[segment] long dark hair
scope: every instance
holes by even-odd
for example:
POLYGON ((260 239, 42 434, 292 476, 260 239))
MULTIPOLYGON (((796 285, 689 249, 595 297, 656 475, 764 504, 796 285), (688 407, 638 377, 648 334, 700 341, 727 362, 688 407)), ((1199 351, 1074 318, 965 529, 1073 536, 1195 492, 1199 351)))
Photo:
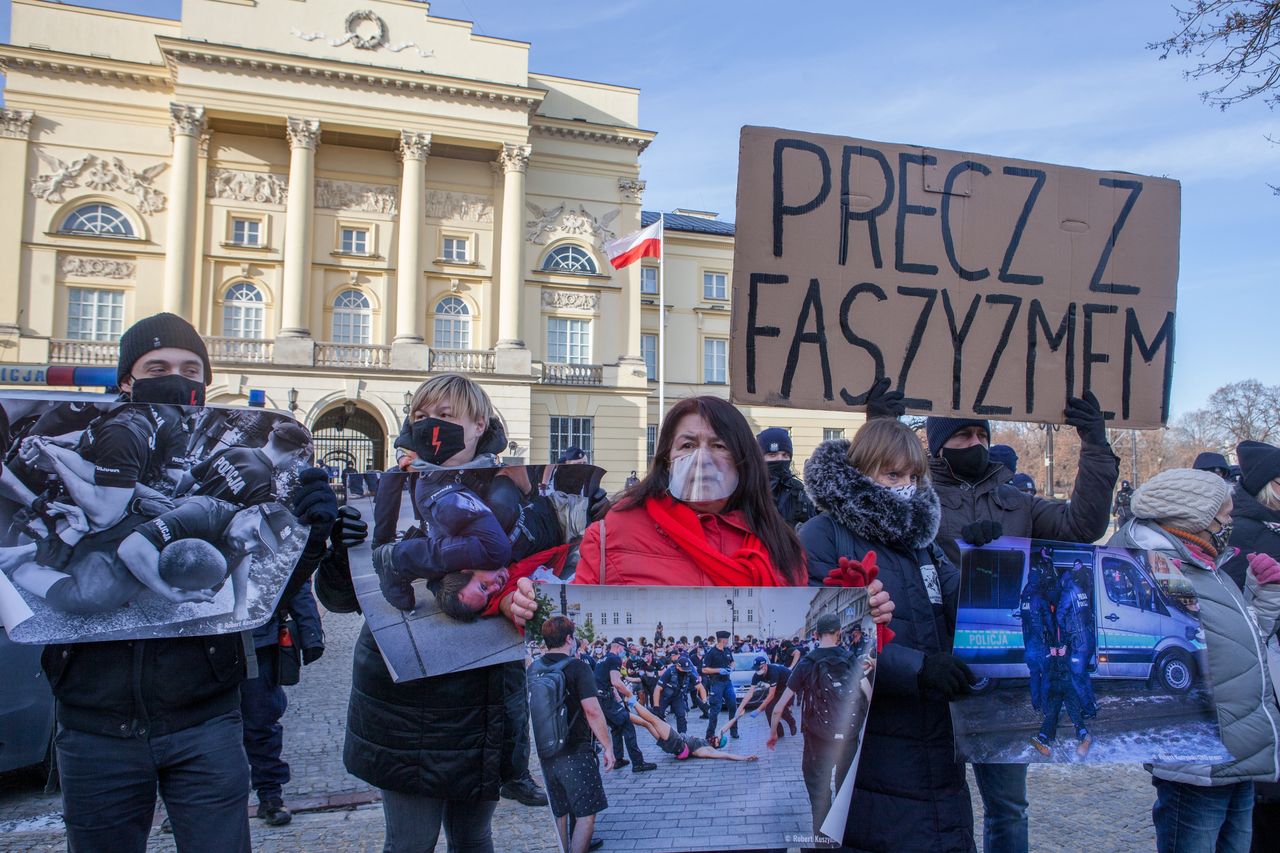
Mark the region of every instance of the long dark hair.
POLYGON ((663 421, 651 465, 644 478, 624 492, 617 503, 620 510, 636 506, 649 499, 658 499, 668 494, 671 451, 677 426, 688 414, 699 414, 731 451, 739 476, 738 485, 727 501, 726 510, 742 510, 748 529, 762 541, 776 569, 789 584, 798 586, 807 584, 807 571, 802 547, 792 527, 782 518, 773 502, 765 460, 748 423, 739 410, 726 401, 710 396, 699 396, 684 399, 674 405, 663 421))

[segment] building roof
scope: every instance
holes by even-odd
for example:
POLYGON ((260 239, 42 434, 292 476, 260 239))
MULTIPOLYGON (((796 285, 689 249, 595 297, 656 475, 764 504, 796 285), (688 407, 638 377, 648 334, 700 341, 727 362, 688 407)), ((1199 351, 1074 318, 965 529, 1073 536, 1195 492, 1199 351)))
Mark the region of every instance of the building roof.
MULTIPOLYGON (((735 225, 731 222, 726 222, 698 216, 693 216, 675 213, 666 213, 664 227, 674 231, 688 232, 724 236, 735 236, 735 225)), ((644 210, 641 215, 641 227, 647 227, 658 221, 659 212, 644 210)))

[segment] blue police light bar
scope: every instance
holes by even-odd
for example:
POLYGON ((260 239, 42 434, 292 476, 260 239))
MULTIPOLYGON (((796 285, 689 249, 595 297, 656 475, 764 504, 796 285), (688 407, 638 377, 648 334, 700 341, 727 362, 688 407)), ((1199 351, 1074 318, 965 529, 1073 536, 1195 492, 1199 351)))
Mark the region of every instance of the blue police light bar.
POLYGON ((266 405, 266 397, 264 389, 250 389, 248 395, 248 406, 253 407, 264 408, 266 405))
POLYGON ((16 364, 14 365, 0 365, 0 384, 54 387, 97 386, 111 389, 116 387, 118 379, 115 366, 35 365, 16 364))

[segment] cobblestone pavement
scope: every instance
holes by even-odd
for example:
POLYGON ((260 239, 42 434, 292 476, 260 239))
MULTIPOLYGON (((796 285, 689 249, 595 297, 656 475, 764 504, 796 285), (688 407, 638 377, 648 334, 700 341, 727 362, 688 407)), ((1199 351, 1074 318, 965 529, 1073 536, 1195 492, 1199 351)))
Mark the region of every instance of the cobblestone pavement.
MULTIPOLYGON (((322 659, 304 670, 302 684, 289 689, 290 706, 284 718, 285 756, 292 766, 293 780, 286 788, 286 798, 298 811, 291 825, 273 829, 253 820, 254 849, 266 853, 376 853, 382 847, 383 821, 375 790, 346 773, 341 758, 354 641, 362 624, 359 615, 324 614, 327 648, 322 659)), ((624 799, 652 800, 654 804, 684 810, 699 788, 713 790, 727 826, 743 833, 761 804, 759 788, 745 783, 749 774, 772 773, 789 761, 795 762, 794 777, 782 783, 782 794, 798 810, 808 811, 798 765, 799 739, 785 738, 771 760, 757 740, 764 727, 759 719, 742 723, 743 740, 731 742, 735 752, 758 751, 763 760, 757 765, 696 759, 680 766, 658 750, 647 732, 638 734, 647 759, 660 763, 657 771, 635 775, 625 769, 609 780, 610 811, 622 819, 612 824, 602 816, 599 834, 608 840, 601 851, 645 849, 642 836, 657 837, 661 830, 654 820, 628 813, 624 799)), ((1029 768, 1029 786, 1032 848, 1036 850, 1147 851, 1155 849, 1149 809, 1155 796, 1147 775, 1140 767, 1127 765, 1090 766, 1040 765, 1029 768)), ((65 851, 58 797, 41 794, 42 782, 29 772, 0 775, 0 851, 65 851)), ((494 819, 496 849, 516 853, 553 853, 556 848, 549 811, 502 800, 494 819)), ((173 851, 172 837, 155 832, 148 851, 173 851)), ((977 840, 981 848, 981 800, 971 778, 977 840)), ((703 723, 695 710, 690 717, 690 733, 701 734, 703 723)), ((699 826, 687 826, 692 837, 706 838, 699 826)), ((367 514, 368 499, 352 501, 367 514)), ((699 813, 683 817, 699 824, 699 813)), ((446 851, 442 837, 436 853, 446 851)), ((367 548, 357 557, 367 559, 367 548)))

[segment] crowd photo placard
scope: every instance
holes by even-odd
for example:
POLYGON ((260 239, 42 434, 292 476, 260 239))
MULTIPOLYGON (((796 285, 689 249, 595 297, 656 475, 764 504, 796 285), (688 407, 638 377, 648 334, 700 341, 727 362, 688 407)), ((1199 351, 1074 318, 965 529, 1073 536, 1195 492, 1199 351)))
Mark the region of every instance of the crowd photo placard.
POLYGON ((0 393, 0 617, 11 640, 24 643, 79 642, 225 633, 257 627, 269 618, 305 546, 308 530, 289 512, 289 494, 312 453, 311 435, 289 415, 258 409, 202 408, 116 402, 92 395, 36 395, 0 393))
POLYGON ((836 849, 843 834, 874 680, 877 642, 865 588, 709 588, 573 585, 543 585, 537 591, 547 604, 527 637, 533 659, 528 671, 531 723, 554 817, 562 832, 568 831, 568 814, 593 810, 593 838, 605 840, 605 847, 641 851, 720 851, 795 847, 836 849), (610 769, 598 753, 604 738, 618 764, 610 769), (807 790, 805 766, 826 783, 807 790))
POLYGON ((988 763, 1085 762, 1097 763, 1184 762, 1211 764, 1231 759, 1220 738, 1212 693, 1205 681, 1207 656, 1197 597, 1175 561, 1155 552, 1007 537, 980 548, 962 545, 962 576, 955 651, 981 679, 972 694, 951 703, 958 755, 971 762, 988 763))
POLYGON ((577 561, 577 545, 589 520, 589 507, 605 471, 587 464, 454 468, 415 472, 392 470, 381 475, 374 507, 373 561, 351 560, 353 585, 366 621, 396 683, 524 658, 525 651, 520 632, 498 607, 521 578, 554 582, 571 580, 577 561))
POLYGON ((1115 427, 1155 428, 1168 420, 1172 378, 1181 186, 1174 180, 751 126, 741 132, 734 260, 731 360, 732 398, 737 403, 853 411, 864 408, 869 388, 884 376, 905 396, 909 411, 924 414, 1062 423, 1065 399, 1092 389, 1115 427))

